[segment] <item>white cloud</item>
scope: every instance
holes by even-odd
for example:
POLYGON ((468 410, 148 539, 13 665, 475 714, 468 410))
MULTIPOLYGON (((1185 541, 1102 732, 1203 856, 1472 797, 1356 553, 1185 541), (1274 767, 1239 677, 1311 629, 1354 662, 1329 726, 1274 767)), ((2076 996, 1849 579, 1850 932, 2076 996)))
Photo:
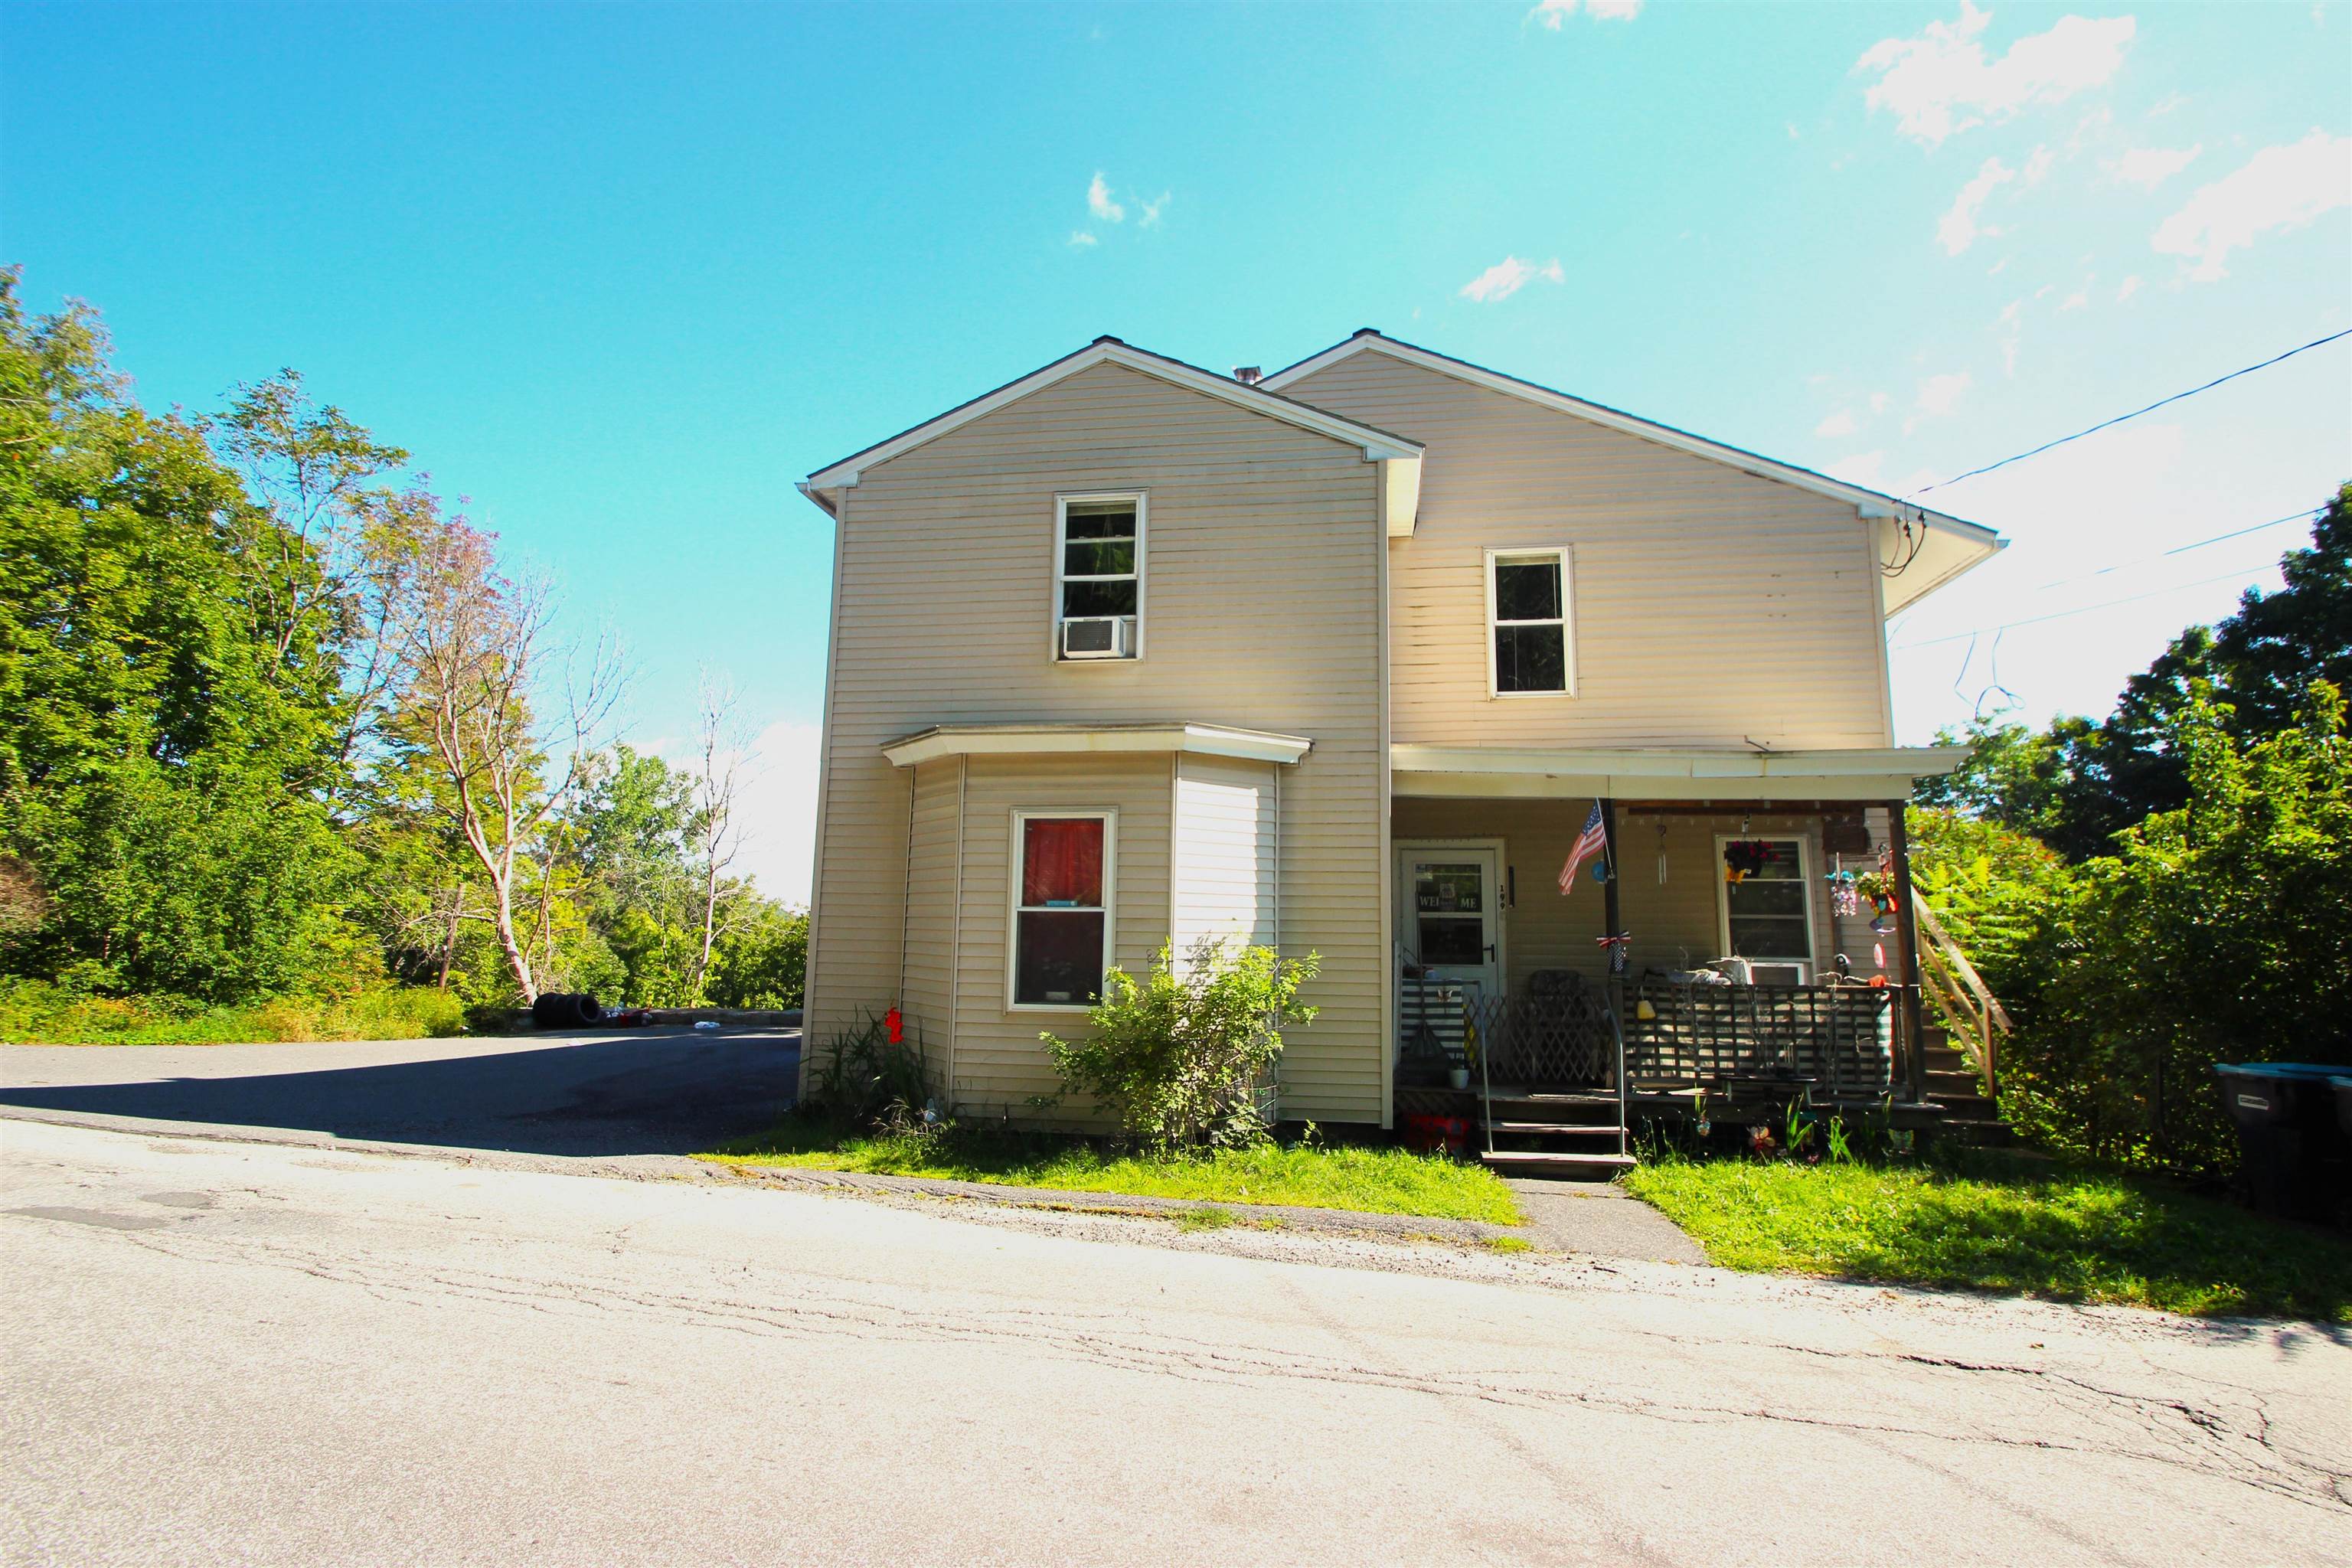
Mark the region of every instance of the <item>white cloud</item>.
POLYGON ((2137 275, 2130 275, 2125 279, 2119 288, 2116 297, 2117 303, 2126 302, 2135 295, 2142 286, 2142 279, 2137 275))
POLYGON ((1460 296, 1478 302, 1497 302, 1513 295, 1530 281, 1539 279, 1555 284, 1564 282, 1564 270, 1557 258, 1540 265, 1508 255, 1502 260, 1470 281, 1458 291, 1460 296))
POLYGON ((2168 95, 2147 110, 2147 117, 2153 119, 2170 113, 2190 101, 2187 95, 2175 91, 2168 95))
POLYGON ((1125 216, 1125 207, 1114 199, 1104 173, 1097 171, 1090 181, 1087 194, 1089 210, 1097 218, 1113 223, 1122 222, 1125 216))
POLYGON ((1540 0, 1528 15, 1550 30, 1559 31, 1567 16, 1581 9, 1596 20, 1629 21, 1638 15, 1643 0, 1540 0))
POLYGON ((1839 410, 1825 417, 1817 426, 1814 433, 1817 437, 1833 438, 1850 437, 1856 432, 1858 426, 1852 413, 1846 410, 1839 410))
POLYGON ((1883 39, 1861 56, 1854 68, 1878 74, 1865 98, 1870 108, 1893 110, 1902 133, 1932 147, 1958 132, 1991 121, 2009 119, 2032 104, 2059 102, 2079 91, 2103 85, 2114 76, 2137 29, 2129 16, 2095 20, 2075 16, 2065 16, 2048 31, 2018 39, 2000 58, 1989 60, 1979 40, 1990 16, 1964 0, 1957 21, 1929 23, 1916 37, 1883 39))
POLYGON ((1962 397, 1973 384, 1971 374, 1962 371, 1929 376, 1919 383, 1915 406, 1917 412, 1905 423, 1906 435, 1926 419, 1948 416, 1954 411, 1962 397))
POLYGON ((1871 394, 1868 400, 1871 412, 1874 415, 1884 413, 1890 403, 1889 395, 1883 391, 1875 391, 1871 394))
POLYGON ((2085 283, 2065 298, 2057 309, 2063 313, 2085 307, 2089 301, 2089 286, 2095 279, 2086 279, 2085 283))
POLYGON ((2352 204, 2352 137, 2334 137, 2315 129, 2301 142, 2263 149, 2236 172, 2202 187, 2157 229, 2151 242, 2157 252, 2197 258, 2189 275, 2199 281, 2213 281, 2226 275, 2225 261, 2231 251, 2250 246, 2263 233, 2297 227, 2335 208, 2352 204))
POLYGON ((2055 153, 2050 147, 2037 146, 2025 163, 2022 175, 2025 184, 2030 186, 2039 184, 2046 176, 2055 163, 2055 153))
POLYGON ((1069 246, 1083 247, 1093 247, 1098 244, 1097 237, 1091 233, 1082 230, 1072 231, 1068 240, 1069 246))
POLYGON ((1159 226, 1162 213, 1171 200, 1171 193, 1164 190, 1156 200, 1137 198, 1140 213, 1139 226, 1147 227, 1159 226))
POLYGON ((2201 142, 2187 149, 2138 148, 2127 151, 2120 158, 2109 161, 2105 166, 2120 181, 2149 191, 2184 168, 2202 152, 2201 142))
POLYGON ((2013 376, 2021 339, 2021 317, 2024 301, 2017 299, 2003 308, 2000 319, 2002 331, 2000 344, 2002 355, 2004 374, 2013 376))
POLYGON ((1998 234, 1998 229, 1980 228, 1978 220, 1981 209, 1994 189, 2016 177, 2016 173, 1996 158, 1988 158, 1976 174, 1961 189, 1950 208, 1939 219, 1937 237, 1948 255, 1960 254, 1981 234, 1998 234))
POLYGON ((737 868, 753 877, 766 895, 803 906, 810 898, 822 731, 815 725, 779 721, 761 732, 751 747, 738 815, 745 834, 737 868))
POLYGON ((1829 464, 1822 471, 1832 477, 1892 495, 1907 495, 1932 482, 1937 476, 1926 468, 1916 469, 1898 479, 1890 478, 1885 472, 1885 452, 1874 449, 1829 464))

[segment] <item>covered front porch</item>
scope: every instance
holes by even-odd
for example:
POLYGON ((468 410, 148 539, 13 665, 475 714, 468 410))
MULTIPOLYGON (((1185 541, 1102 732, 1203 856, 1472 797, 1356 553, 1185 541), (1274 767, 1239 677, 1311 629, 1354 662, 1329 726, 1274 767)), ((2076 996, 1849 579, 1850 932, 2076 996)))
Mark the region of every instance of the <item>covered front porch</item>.
POLYGON ((1599 1164, 1637 1116, 1685 1113, 1703 1092, 1717 1121, 1784 1110, 1791 1100, 1933 1118, 1903 807, 1913 777, 1944 771, 1964 753, 1947 748, 1823 753, 1454 753, 1400 747, 1391 809, 1396 944, 1394 1107, 1400 1119, 1452 1114, 1507 1130, 1599 1164))

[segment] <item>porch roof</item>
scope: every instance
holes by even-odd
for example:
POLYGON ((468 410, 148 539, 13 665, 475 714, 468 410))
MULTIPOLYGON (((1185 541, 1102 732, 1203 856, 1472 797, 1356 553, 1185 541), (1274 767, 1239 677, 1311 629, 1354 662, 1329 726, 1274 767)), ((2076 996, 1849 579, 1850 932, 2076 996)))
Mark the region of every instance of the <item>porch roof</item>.
POLYGON ((1885 801, 1908 797, 1916 779, 1952 772, 1969 756, 1967 746, 1912 747, 1769 752, 1690 749, 1536 749, 1398 744, 1391 747, 1392 793, 1402 796, 1575 798, 1587 796, 1650 800, 1766 801, 1779 799, 1885 801))
POLYGON ((949 724, 936 726, 883 743, 882 750, 890 763, 902 767, 952 755, 1183 752, 1284 763, 1297 763, 1313 746, 1309 738, 1192 721, 1108 724, 1035 722, 949 724))

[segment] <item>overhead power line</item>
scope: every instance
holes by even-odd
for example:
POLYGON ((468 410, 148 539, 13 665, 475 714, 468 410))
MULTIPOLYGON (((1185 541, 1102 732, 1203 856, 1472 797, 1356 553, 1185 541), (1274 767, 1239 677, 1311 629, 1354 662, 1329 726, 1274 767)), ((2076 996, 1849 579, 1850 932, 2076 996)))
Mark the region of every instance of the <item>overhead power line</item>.
POLYGON ((2151 554, 2130 559, 2085 574, 2041 584, 2033 591, 2038 592, 2087 581, 2120 571, 2183 554, 2217 543, 2242 537, 2291 522, 2305 521, 2318 515, 2326 508, 2315 507, 2267 521, 2196 541, 2151 554))
POLYGON ((2290 350, 2256 363, 2231 372, 2206 383, 2160 399, 2149 405, 2027 450, 1913 490, 1902 499, 1908 500, 1993 471, 2101 431, 2280 363, 2306 352, 2351 336, 2352 329, 2347 329, 2290 350))
POLYGON ((2193 587, 2242 579, 2266 569, 2266 565, 2253 565, 2237 571, 2090 605, 2022 619, 1895 646, 1895 652, 1925 647, 2126 605, 2193 587))

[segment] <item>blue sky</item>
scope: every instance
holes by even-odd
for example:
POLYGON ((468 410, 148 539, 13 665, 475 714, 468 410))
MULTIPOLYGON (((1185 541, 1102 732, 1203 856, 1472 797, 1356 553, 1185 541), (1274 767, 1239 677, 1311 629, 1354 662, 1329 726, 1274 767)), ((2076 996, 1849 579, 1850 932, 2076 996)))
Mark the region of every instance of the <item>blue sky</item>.
MULTIPOLYGON (((635 738, 678 738, 702 668, 730 674, 765 731, 758 869, 774 891, 803 891, 830 549, 824 521, 790 489, 810 469, 1107 332, 1207 366, 1288 363, 1364 325, 1777 457, 1901 490, 2031 446, 2352 323, 2352 9, 2343 5, 1703 5, 1603 0, 1577 5, 39 6, 0 7, 0 247, 41 309, 77 294, 102 307, 142 398, 206 409, 233 384, 293 365, 562 582, 577 626, 616 626, 637 661, 635 738)), ((2311 507, 2352 470, 2352 340, 1935 499, 2011 536, 2011 551, 1893 626, 1897 706, 1906 740, 2013 698, 2024 717, 2098 711, 2184 623, 2220 616, 2298 534, 2289 526, 2168 557, 2162 551, 2311 507)))

